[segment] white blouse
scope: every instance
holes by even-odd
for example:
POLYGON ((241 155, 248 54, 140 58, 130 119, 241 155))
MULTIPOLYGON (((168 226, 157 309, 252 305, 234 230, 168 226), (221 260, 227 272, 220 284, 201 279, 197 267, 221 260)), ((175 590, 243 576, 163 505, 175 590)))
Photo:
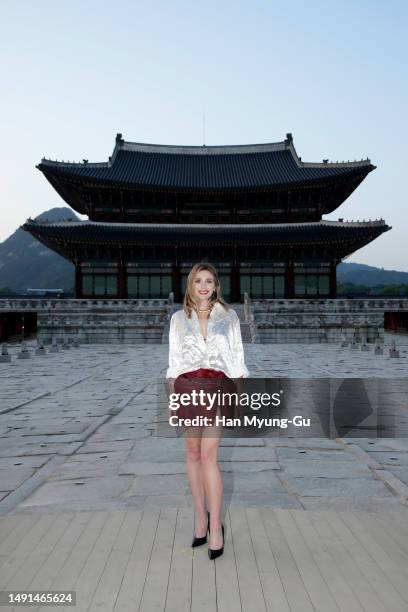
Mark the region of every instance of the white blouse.
POLYGON ((203 338, 197 313, 193 310, 189 320, 183 309, 177 311, 171 316, 169 335, 169 365, 165 378, 177 378, 180 374, 201 368, 212 369, 224 372, 229 378, 249 377, 249 372, 245 364, 239 317, 231 307, 227 310, 217 301, 210 314, 207 324, 207 341, 203 338))

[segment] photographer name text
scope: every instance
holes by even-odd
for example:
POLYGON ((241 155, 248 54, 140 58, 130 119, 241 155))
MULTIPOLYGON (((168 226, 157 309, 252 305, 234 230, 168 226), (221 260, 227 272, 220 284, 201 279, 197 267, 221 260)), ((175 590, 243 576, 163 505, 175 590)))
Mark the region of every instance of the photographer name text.
POLYGON ((260 429, 266 427, 277 427, 285 429, 290 425, 297 427, 310 427, 311 423, 311 419, 296 414, 292 419, 271 417, 262 418, 255 416, 244 415, 244 418, 238 417, 230 418, 223 416, 217 415, 213 418, 205 416, 197 416, 190 418, 181 418, 176 415, 172 415, 169 419, 170 426, 199 427, 204 427, 213 425, 217 426, 232 427, 255 427, 260 429))

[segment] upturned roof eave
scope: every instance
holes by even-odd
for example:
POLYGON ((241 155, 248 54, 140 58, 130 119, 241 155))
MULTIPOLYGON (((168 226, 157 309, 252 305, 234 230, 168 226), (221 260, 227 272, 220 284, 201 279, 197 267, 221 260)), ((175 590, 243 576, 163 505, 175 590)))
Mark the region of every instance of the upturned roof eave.
POLYGON ((36 166, 48 179, 48 175, 62 179, 73 179, 85 185, 96 188, 105 188, 110 186, 115 188, 130 189, 140 191, 149 191, 179 193, 252 193, 270 191, 278 189, 285 189, 317 186, 326 184, 330 182, 363 174, 363 178, 377 166, 372 165, 347 167, 344 171, 338 174, 329 174, 325 176, 290 181, 274 182, 259 184, 245 184, 229 186, 222 186, 212 187, 197 185, 190 186, 147 183, 141 183, 108 179, 83 175, 75 172, 74 166, 49 166, 41 163, 36 166))

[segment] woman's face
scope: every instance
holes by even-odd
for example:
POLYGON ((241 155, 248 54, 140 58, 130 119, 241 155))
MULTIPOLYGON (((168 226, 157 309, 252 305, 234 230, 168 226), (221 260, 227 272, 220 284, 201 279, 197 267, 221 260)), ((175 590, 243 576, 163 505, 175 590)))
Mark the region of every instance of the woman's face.
POLYGON ((206 270, 201 271, 196 273, 193 283, 193 294, 196 299, 202 300, 209 299, 213 293, 215 288, 215 280, 213 275, 210 271, 206 270))

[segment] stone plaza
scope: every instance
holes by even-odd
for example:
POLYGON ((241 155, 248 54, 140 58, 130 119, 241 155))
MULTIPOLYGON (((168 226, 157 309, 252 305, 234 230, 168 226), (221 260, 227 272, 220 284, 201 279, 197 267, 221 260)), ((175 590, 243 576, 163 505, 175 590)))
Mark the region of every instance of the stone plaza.
MULTIPOLYGON (((18 345, 10 347, 12 362, 0 364, 1 406, 0 513, 7 513, 134 508, 192 506, 186 479, 184 440, 156 435, 157 404, 157 380, 165 375, 168 349, 167 345, 82 345, 42 356, 34 355, 34 341, 28 343, 30 359, 17 359, 18 345)), ((395 509, 402 507, 408 497, 408 440, 405 433, 399 438, 359 438, 315 439, 284 436, 243 438, 223 437, 220 448, 220 465, 225 475, 225 505, 270 506, 282 508, 395 509)), ((390 359, 386 345, 383 355, 333 345, 281 345, 245 344, 246 359, 252 377, 288 377, 292 378, 345 377, 403 379, 408 374, 408 337, 396 336, 400 358, 390 359)), ((407 398, 396 392, 401 407, 400 420, 402 432, 408 416, 407 398)), ((391 335, 386 335, 386 343, 391 344, 391 335)))

